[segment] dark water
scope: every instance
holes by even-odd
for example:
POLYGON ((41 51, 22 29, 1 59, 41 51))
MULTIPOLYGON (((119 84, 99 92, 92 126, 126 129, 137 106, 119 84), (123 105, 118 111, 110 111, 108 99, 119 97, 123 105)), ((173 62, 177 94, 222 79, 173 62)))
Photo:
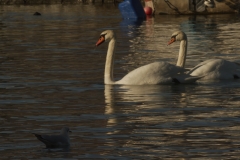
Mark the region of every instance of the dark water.
POLYGON ((240 19, 238 15, 181 16, 167 16, 159 15, 142 22, 123 21, 117 7, 111 4, 97 5, 74 5, 4 6, 0 6, 0 122, 0 151, 1 159, 134 159, 237 159, 240 155, 240 81, 236 81, 190 85, 114 86, 103 84, 103 74, 107 45, 106 43, 96 49, 95 44, 101 32, 107 29, 113 29, 116 33, 118 40, 115 61, 114 77, 118 80, 129 71, 144 64, 160 60, 176 63, 179 44, 166 45, 173 31, 181 29, 187 33, 189 42, 187 62, 186 67, 190 68, 204 60, 217 57, 240 62, 240 48, 239 44, 240 34, 240 19), (72 131, 71 138, 71 147, 67 149, 46 149, 31 133, 57 134, 63 126, 69 126, 72 131), (41 12, 42 16, 32 16, 35 11, 41 12))

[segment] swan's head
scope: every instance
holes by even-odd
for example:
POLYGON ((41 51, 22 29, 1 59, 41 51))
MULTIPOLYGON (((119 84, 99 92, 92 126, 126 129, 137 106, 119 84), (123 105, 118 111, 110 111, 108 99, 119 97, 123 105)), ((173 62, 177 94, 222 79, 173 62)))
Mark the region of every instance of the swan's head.
POLYGON ((104 42, 106 41, 110 41, 114 36, 114 32, 111 30, 105 30, 107 31, 103 31, 100 35, 100 37, 96 44, 96 46, 98 46, 104 42))
POLYGON ((177 31, 173 33, 169 42, 168 41, 168 45, 172 44, 173 42, 178 41, 187 40, 187 38, 186 34, 182 31, 177 31))

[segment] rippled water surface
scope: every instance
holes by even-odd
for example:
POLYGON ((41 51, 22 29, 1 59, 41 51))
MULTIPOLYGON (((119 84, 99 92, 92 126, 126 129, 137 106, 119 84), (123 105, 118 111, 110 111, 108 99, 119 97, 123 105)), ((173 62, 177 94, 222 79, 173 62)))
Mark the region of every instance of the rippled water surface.
POLYGON ((186 68, 190 68, 204 60, 217 57, 240 62, 240 48, 239 44, 240 34, 240 19, 238 15, 173 16, 159 15, 142 22, 136 22, 122 19, 117 6, 110 4, 96 5, 63 5, 15 6, 0 6, 0 137, 0 153, 2 159, 46 159, 50 158, 63 159, 185 159, 236 159, 240 157, 240 80, 214 83, 187 85, 112 86, 103 84, 103 76, 107 44, 102 45, 96 48, 95 44, 103 30, 112 29, 116 32, 118 41, 116 50, 114 75, 115 79, 119 79, 131 70, 142 65, 161 60, 176 63, 179 44, 167 45, 173 31, 181 29, 188 35, 188 52, 186 68), (71 142, 71 147, 67 149, 45 149, 44 144, 38 141, 31 133, 57 134, 63 126, 69 126, 72 131, 70 136, 71 142), (42 16, 32 16, 35 11, 41 12, 42 16))

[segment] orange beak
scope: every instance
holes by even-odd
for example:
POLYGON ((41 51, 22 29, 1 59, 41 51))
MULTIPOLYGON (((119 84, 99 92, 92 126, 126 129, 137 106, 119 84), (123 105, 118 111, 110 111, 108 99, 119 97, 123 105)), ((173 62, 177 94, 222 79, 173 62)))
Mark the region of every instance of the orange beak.
POLYGON ((96 46, 99 46, 101 44, 105 41, 105 37, 104 36, 100 36, 99 40, 97 41, 96 46))
POLYGON ((176 41, 175 37, 172 37, 170 41, 168 42, 168 46, 169 45, 176 41))

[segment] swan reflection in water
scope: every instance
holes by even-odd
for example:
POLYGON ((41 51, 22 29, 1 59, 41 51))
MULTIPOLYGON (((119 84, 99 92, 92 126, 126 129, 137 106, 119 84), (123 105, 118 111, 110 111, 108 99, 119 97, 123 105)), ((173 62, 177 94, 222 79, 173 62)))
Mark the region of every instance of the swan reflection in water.
MULTIPOLYGON (((121 125, 126 125, 128 129, 124 129, 124 134, 127 134, 127 136, 130 136, 136 132, 139 132, 138 128, 139 122, 143 123, 151 125, 160 125, 163 123, 165 123, 177 121, 181 121, 187 117, 183 114, 179 114, 176 120, 176 115, 178 111, 174 111, 174 108, 185 107, 188 102, 184 85, 144 85, 140 86, 128 85, 105 85, 105 104, 106 102, 105 113, 108 118, 106 127, 113 128, 106 134, 119 134, 123 132, 121 129, 121 125)), ((190 91, 194 88, 194 85, 191 85, 190 91)))
MULTIPOLYGON (((156 154, 176 154, 183 157, 188 154, 188 149, 198 149, 202 150, 201 156, 207 155, 209 150, 217 145, 219 146, 217 150, 223 148, 230 148, 234 147, 233 140, 231 136, 236 138, 236 134, 232 130, 235 124, 237 128, 237 121, 232 120, 231 116, 239 116, 240 112, 230 109, 228 103, 236 106, 235 102, 231 102, 231 96, 228 97, 222 93, 236 94, 236 90, 228 89, 221 84, 219 85, 157 85, 136 86, 118 85, 105 85, 105 113, 108 118, 106 127, 110 130, 107 133, 111 142, 109 145, 125 147, 133 149, 138 149, 139 152, 146 152, 156 154), (181 145, 181 149, 175 147, 181 145), (207 143, 211 140, 211 144, 207 143)), ((193 152, 190 154, 198 154, 193 152)))
MULTIPOLYGON (((105 114, 111 115, 108 121, 112 124, 112 122, 117 123, 116 117, 112 116, 114 115, 119 113, 126 114, 136 114, 137 110, 139 114, 153 111, 158 112, 162 115, 161 110, 165 110, 174 107, 185 107, 188 102, 188 96, 186 96, 186 89, 184 85, 128 85, 105 85, 105 101, 106 105, 105 114)), ((194 85, 189 85, 188 90, 194 90, 194 85)), ((140 116, 138 114, 138 119, 140 116)), ((148 117, 151 118, 153 117, 148 117)))

